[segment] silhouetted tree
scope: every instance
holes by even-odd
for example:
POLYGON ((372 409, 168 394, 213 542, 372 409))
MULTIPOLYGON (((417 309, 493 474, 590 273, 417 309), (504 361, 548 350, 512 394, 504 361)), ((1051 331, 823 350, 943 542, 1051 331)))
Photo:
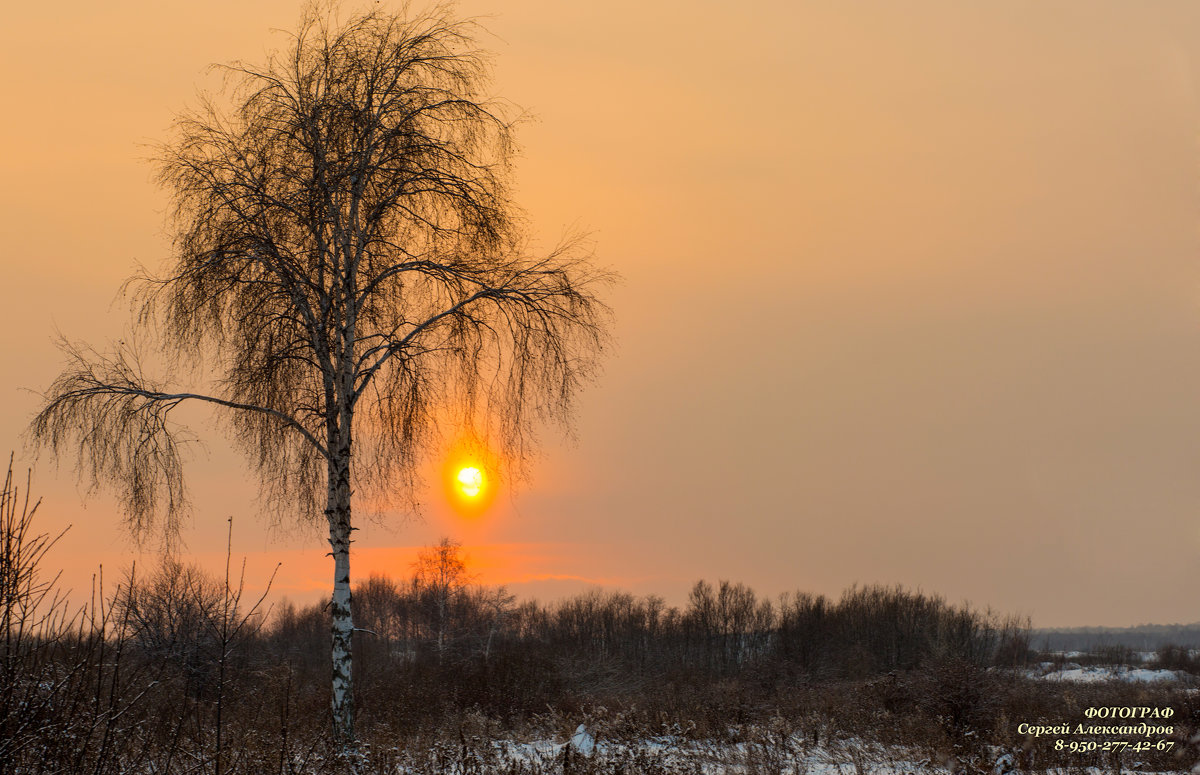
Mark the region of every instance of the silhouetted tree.
POLYGON ((218 629, 222 604, 222 590, 218 581, 210 577, 198 566, 184 564, 168 555, 146 580, 138 581, 131 571, 123 587, 123 594, 116 601, 120 614, 130 620, 134 640, 144 654, 159 661, 172 663, 181 669, 190 682, 194 682, 198 692, 203 686, 208 672, 214 665, 212 655, 215 650, 213 635, 218 629))
POLYGON ((470 580, 461 551, 461 544, 448 538, 443 538, 438 545, 422 550, 414 564, 414 582, 420 596, 432 610, 431 617, 436 635, 436 645, 439 661, 444 655, 452 603, 462 594, 470 580))
POLYGON ((417 465, 446 423, 479 435, 512 463, 523 459, 536 420, 566 419, 577 386, 592 375, 608 312, 594 293, 607 276, 593 269, 575 241, 543 257, 530 258, 506 182, 512 148, 512 123, 497 104, 481 97, 488 73, 486 57, 472 43, 473 28, 441 8, 411 20, 379 10, 337 24, 315 9, 306 12, 289 48, 260 67, 238 63, 224 68, 234 84, 230 111, 208 100, 179 119, 158 160, 159 179, 173 202, 174 256, 162 275, 135 281, 137 321, 169 365, 185 368, 200 385, 188 390, 149 378, 135 346, 120 344, 111 355, 63 342, 69 365, 49 389, 31 428, 33 438, 56 452, 77 452, 80 473, 94 485, 115 483, 138 536, 160 525, 170 534, 187 505, 180 447, 190 436, 173 421, 173 410, 186 402, 221 406, 231 438, 259 475, 267 504, 298 503, 303 515, 325 515, 334 565, 332 604, 332 712, 334 733, 349 749, 353 741, 350 570, 352 495, 410 493, 417 465))

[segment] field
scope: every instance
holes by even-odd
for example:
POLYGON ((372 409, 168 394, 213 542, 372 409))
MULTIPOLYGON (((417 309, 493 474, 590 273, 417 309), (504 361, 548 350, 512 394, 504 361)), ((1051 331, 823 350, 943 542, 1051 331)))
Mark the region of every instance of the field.
POLYGON ((240 586, 173 559, 97 590, 90 604, 75 610, 59 597, 51 569, 41 567, 54 538, 37 532, 34 509, 17 503, 10 478, 0 509, 0 630, 0 761, 5 771, 25 773, 509 773, 881 773, 1189 771, 1199 758, 1200 660, 1191 648, 1164 643, 1148 653, 1117 645, 1073 652, 1037 650, 1027 624, 896 587, 851 588, 838 601, 799 592, 768 600, 742 584, 697 582, 685 607, 668 606, 659 597, 597 591, 548 604, 517 600, 503 589, 470 585, 458 547, 450 540, 426 551, 408 579, 374 576, 356 585, 355 686, 358 750, 349 757, 333 740, 329 718, 330 616, 324 606, 295 607, 245 599, 240 586))

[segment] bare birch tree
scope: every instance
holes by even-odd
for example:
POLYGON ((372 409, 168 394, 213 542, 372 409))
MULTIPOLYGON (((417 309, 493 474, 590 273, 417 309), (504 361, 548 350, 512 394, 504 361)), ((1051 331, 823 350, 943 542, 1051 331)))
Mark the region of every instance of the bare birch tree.
POLYGON ((93 485, 116 485, 136 535, 174 528, 187 507, 181 460, 188 432, 172 418, 176 407, 196 402, 219 406, 230 437, 260 476, 266 504, 325 518, 334 566, 332 606, 332 714, 334 734, 348 749, 354 745, 350 573, 352 494, 411 494, 418 462, 442 433, 467 427, 490 440, 510 463, 523 460, 537 422, 567 419, 576 388, 591 377, 604 342, 608 311, 595 293, 610 277, 593 267, 576 244, 531 258, 507 187, 513 125, 503 106, 484 97, 489 62, 473 41, 474 28, 442 7, 413 19, 376 10, 340 23, 315 7, 306 13, 288 48, 262 65, 229 64, 231 110, 208 100, 179 118, 158 159, 158 179, 171 196, 174 252, 163 273, 130 281, 138 329, 195 388, 151 380, 131 345, 107 354, 64 342, 70 364, 49 389, 31 428, 32 438, 55 453, 76 452, 80 475, 93 485))

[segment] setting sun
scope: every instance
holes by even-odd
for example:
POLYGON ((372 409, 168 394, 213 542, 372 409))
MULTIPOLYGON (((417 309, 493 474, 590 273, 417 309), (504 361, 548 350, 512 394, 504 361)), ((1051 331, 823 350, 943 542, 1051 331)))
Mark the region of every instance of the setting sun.
POLYGON ((487 512, 498 495, 503 489, 502 466, 498 456, 474 436, 465 436, 448 447, 441 465, 441 482, 447 503, 462 517, 477 518, 487 512))
POLYGON ((456 479, 459 489, 463 495, 472 498, 477 497, 483 489, 484 479, 483 475, 479 468, 473 467, 465 467, 458 472, 456 479))

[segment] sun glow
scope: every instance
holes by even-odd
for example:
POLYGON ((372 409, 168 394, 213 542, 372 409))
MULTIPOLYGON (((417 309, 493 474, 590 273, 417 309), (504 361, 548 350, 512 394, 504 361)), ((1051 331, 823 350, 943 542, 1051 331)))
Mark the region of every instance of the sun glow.
POLYGON ((457 442, 448 448, 441 469, 442 484, 447 503, 462 517, 478 518, 487 512, 503 487, 500 459, 485 445, 472 437, 457 442))
POLYGON ((459 489, 462 494, 469 498, 475 498, 483 491, 484 479, 483 474, 479 468, 472 466, 461 468, 456 476, 456 480, 459 489))

